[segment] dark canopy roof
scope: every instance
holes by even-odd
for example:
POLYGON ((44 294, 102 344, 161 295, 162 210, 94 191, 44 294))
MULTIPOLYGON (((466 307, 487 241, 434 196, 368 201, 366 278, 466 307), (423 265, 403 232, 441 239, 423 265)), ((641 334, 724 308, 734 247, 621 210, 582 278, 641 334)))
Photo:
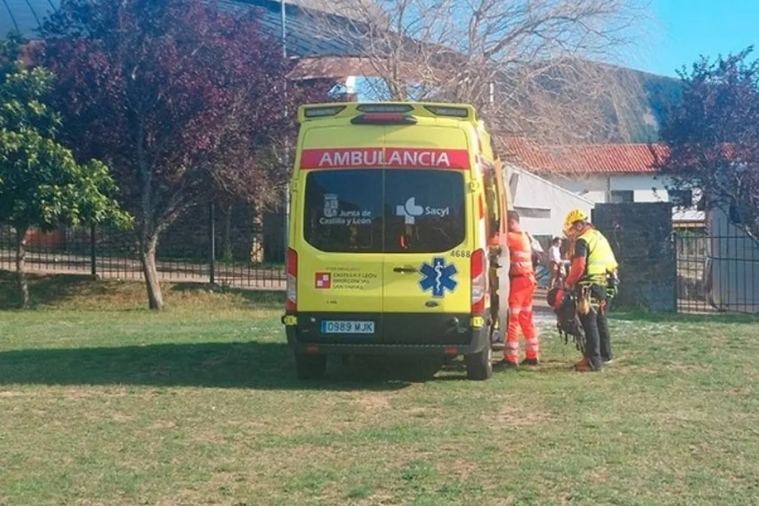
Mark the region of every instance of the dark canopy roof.
MULTIPOLYGON (((336 56, 354 54, 345 40, 336 40, 329 37, 319 36, 312 27, 313 17, 308 11, 327 11, 336 22, 347 19, 347 13, 338 14, 329 11, 329 3, 322 0, 286 0, 287 24, 287 38, 288 52, 294 56, 336 56)), ((17 31, 27 38, 34 38, 45 18, 59 6, 61 0, 0 0, 0 37, 4 37, 12 31, 17 31)), ((281 5, 279 0, 220 0, 218 5, 231 10, 256 9, 259 22, 264 32, 276 38, 281 37, 281 5)))

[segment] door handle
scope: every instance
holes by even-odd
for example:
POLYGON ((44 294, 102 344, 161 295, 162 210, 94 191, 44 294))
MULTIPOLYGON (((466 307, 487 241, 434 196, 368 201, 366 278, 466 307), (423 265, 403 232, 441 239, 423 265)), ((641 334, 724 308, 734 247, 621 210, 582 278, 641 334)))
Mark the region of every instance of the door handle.
POLYGON ((399 273, 412 273, 417 272, 417 268, 410 266, 398 266, 393 268, 393 271, 399 273))

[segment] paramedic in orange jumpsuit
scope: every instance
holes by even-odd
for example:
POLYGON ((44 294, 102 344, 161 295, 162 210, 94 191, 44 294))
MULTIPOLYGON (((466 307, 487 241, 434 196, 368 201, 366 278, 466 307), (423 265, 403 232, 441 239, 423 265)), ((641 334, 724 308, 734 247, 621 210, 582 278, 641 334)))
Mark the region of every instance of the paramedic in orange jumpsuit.
POLYGON ((509 319, 507 340, 504 352, 504 366, 509 367, 517 366, 519 359, 519 338, 518 334, 520 327, 525 340, 525 358, 522 365, 539 365, 539 344, 537 332, 533 320, 533 296, 537 284, 534 276, 532 260, 532 252, 528 235, 522 230, 518 213, 514 211, 508 211, 508 246, 510 254, 510 270, 509 275, 511 282, 509 298, 509 319))

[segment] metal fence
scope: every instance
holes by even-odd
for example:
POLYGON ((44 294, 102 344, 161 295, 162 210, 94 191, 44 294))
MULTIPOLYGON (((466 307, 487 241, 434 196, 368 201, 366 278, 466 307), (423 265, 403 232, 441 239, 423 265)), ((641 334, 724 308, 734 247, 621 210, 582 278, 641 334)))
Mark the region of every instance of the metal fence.
POLYGON ((736 230, 720 230, 724 234, 713 234, 714 228, 701 231, 679 231, 674 234, 677 274, 678 312, 732 312, 759 313, 759 245, 750 238, 736 230))
MULTIPOLYGON (((210 205, 198 206, 167 230, 163 235, 158 247, 157 264, 160 280, 167 282, 211 283, 226 286, 251 289, 284 290, 286 285, 284 266, 284 217, 276 213, 264 214, 254 213, 250 205, 217 202, 210 205)), ((731 225, 725 217, 715 216, 703 229, 675 230, 673 242, 676 272, 677 311, 690 313, 729 312, 759 313, 759 244, 731 225)), ((88 226, 63 228, 47 233, 32 229, 27 236, 26 269, 33 273, 87 274, 109 279, 143 280, 143 273, 132 232, 88 226)), ((9 226, 0 224, 0 269, 15 271, 15 231, 9 226)), ((661 276, 654 271, 635 269, 635 276, 661 276)), ((660 258, 664 253, 655 248, 651 258, 660 258)), ((639 244, 657 244, 642 239, 639 244)))
MULTIPOLYGON (((157 253, 157 265, 160 281, 174 282, 210 283, 233 287, 255 289, 284 290, 286 278, 283 265, 284 253, 284 221, 281 215, 274 213, 261 215, 253 212, 251 205, 215 203, 205 206, 198 206, 162 234, 157 253)), ((85 274, 112 279, 140 280, 144 277, 137 251, 134 232, 105 227, 68 227, 49 232, 32 229, 27 235, 26 270, 35 273, 85 274)), ((0 269, 15 270, 15 231, 9 226, 0 224, 0 269)))

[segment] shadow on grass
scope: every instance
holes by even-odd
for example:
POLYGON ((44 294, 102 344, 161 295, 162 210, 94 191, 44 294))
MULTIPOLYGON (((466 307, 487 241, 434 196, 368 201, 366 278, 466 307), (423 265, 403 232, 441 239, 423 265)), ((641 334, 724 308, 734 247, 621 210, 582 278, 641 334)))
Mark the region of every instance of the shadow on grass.
POLYGON ((414 382, 431 380, 440 367, 440 361, 420 362, 419 358, 399 357, 391 359, 376 357, 358 357, 349 361, 331 356, 326 379, 314 381, 301 381, 296 378, 294 364, 289 347, 284 343, 239 342, 235 343, 170 344, 116 347, 37 349, 7 351, 0 353, 0 385, 21 384, 64 385, 129 385, 178 386, 261 389, 394 390, 403 388, 414 382))
MULTIPOLYGON (((49 305, 69 299, 79 297, 98 297, 106 294, 112 289, 107 283, 94 281, 90 276, 61 274, 51 275, 41 275, 30 273, 27 277, 30 291, 31 307, 49 305)), ((17 289, 17 276, 15 272, 5 271, 0 271, 0 310, 19 308, 19 301, 17 289)))

